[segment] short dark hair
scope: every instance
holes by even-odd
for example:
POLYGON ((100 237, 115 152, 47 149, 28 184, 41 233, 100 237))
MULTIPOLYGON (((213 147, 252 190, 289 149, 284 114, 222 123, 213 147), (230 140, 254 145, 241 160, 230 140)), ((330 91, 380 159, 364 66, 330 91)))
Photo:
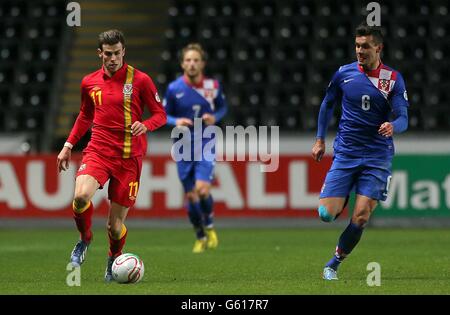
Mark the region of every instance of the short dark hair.
POLYGON ((357 37, 364 36, 368 36, 372 35, 374 40, 376 44, 382 44, 383 42, 383 33, 381 27, 375 26, 370 26, 365 23, 361 23, 356 29, 355 32, 355 36, 357 37))
POLYGON ((202 46, 198 43, 190 43, 183 48, 180 55, 180 62, 183 62, 185 54, 189 51, 192 50, 197 51, 200 55, 203 61, 206 61, 207 57, 207 55, 205 51, 203 50, 202 46))
POLYGON ((120 42, 124 48, 125 46, 125 41, 124 36, 122 32, 116 29, 113 29, 100 33, 98 37, 98 47, 101 51, 103 47, 103 44, 110 45, 114 45, 120 42))

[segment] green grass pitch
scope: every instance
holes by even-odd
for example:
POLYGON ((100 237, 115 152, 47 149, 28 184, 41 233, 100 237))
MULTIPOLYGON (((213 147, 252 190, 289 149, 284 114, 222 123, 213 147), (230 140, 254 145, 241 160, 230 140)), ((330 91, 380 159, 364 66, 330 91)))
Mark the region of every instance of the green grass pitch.
POLYGON ((68 259, 78 233, 69 229, 3 229, 0 233, 0 269, 2 273, 0 284, 0 294, 162 294, 167 295, 230 294, 276 294, 290 295, 303 294, 450 294, 450 231, 442 229, 383 229, 367 228, 360 243, 339 270, 340 281, 328 282, 321 279, 321 272, 324 264, 331 256, 341 231, 336 229, 266 229, 261 228, 219 229, 219 249, 201 254, 192 254, 193 232, 189 229, 130 229, 125 250, 140 256, 145 264, 145 276, 139 284, 121 285, 116 283, 104 284, 103 279, 107 249, 106 234, 104 230, 94 230, 94 241, 89 249, 87 258, 81 269, 81 287, 69 287, 66 283, 68 259), (367 286, 366 279, 370 272, 366 270, 368 262, 378 262, 381 267, 381 286, 367 286))

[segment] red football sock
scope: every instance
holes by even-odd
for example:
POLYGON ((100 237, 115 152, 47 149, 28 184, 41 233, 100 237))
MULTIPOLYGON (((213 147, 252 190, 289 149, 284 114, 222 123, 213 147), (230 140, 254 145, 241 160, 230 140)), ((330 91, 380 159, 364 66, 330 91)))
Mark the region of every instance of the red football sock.
POLYGON ((92 202, 88 202, 90 203, 83 208, 81 209, 76 209, 74 205, 73 206, 73 216, 75 220, 79 233, 80 231, 80 236, 82 240, 88 243, 92 240, 93 232, 92 234, 91 228, 92 224, 93 206, 92 202))
POLYGON ((109 239, 110 248, 109 253, 108 253, 110 257, 117 257, 121 255, 123 247, 124 247, 127 235, 127 229, 125 225, 122 225, 122 231, 120 236, 119 239, 116 239, 112 238, 111 234, 108 233, 109 239))

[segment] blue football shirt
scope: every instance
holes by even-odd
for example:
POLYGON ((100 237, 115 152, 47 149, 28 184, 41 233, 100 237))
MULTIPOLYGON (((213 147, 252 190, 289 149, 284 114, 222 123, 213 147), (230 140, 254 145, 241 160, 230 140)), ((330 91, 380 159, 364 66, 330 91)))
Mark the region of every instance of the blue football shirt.
MULTIPOLYGON (((326 91, 319 115, 319 126, 317 134, 317 138, 325 138, 328 122, 333 112, 334 105, 339 102, 342 104, 342 115, 340 119, 337 133, 334 143, 334 153, 344 153, 352 156, 361 157, 369 156, 373 157, 390 158, 394 153, 394 148, 392 136, 387 138, 377 133, 379 128, 384 122, 395 120, 395 113, 407 113, 408 101, 404 80, 399 72, 381 63, 377 70, 365 71, 355 62, 341 67, 333 76, 326 91)), ((394 131, 400 132, 404 130, 397 130, 394 126, 394 131)))
MULTIPOLYGON (((221 86, 217 80, 204 77, 198 85, 191 85, 184 76, 181 76, 169 84, 163 102, 167 115, 167 124, 175 127, 176 119, 181 118, 186 118, 190 119, 194 122, 194 118, 201 118, 203 114, 208 113, 214 115, 217 123, 223 118, 227 111, 227 103, 221 86)), ((203 137, 203 132, 206 126, 202 123, 202 128, 199 130, 202 134, 194 134, 194 127, 189 127, 191 135, 192 154, 198 154, 202 152, 194 153, 194 138, 201 139, 201 148, 197 149, 202 149, 214 138, 214 134, 209 137, 203 137)), ((212 146, 212 154, 215 151, 214 146, 212 146)), ((182 136, 173 140, 177 141, 182 136)))

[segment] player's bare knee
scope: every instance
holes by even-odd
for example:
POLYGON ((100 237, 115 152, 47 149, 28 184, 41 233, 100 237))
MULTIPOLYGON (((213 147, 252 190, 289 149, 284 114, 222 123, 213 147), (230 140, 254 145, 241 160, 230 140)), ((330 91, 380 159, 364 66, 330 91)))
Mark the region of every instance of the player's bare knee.
POLYGON ((203 187, 198 190, 198 195, 200 199, 205 199, 209 197, 209 188, 205 187, 203 187))
POLYGON ((115 221, 117 222, 109 223, 108 221, 107 227, 109 235, 114 239, 119 239, 122 231, 122 222, 119 220, 115 221))
POLYGON ((361 227, 365 227, 368 222, 368 218, 362 217, 357 217, 353 220, 353 224, 354 223, 359 226, 361 227))
POLYGON ((368 209, 365 209, 361 210, 357 210, 355 216, 354 214, 353 219, 352 221, 359 226, 363 227, 368 223, 370 215, 370 210, 368 209))
POLYGON ((203 199, 208 197, 209 193, 209 189, 208 185, 202 184, 198 184, 198 182, 195 188, 196 194, 197 194, 199 198, 203 199))
POLYGON ((186 193, 186 197, 190 203, 194 203, 198 201, 198 197, 196 192, 195 191, 191 191, 186 193))

